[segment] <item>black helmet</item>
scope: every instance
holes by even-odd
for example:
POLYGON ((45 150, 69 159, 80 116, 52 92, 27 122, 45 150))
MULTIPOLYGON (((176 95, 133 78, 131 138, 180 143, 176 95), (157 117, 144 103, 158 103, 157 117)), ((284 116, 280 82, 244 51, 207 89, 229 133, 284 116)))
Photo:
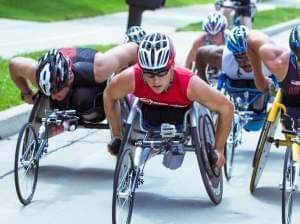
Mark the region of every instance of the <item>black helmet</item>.
POLYGON ((298 60, 300 60, 300 24, 298 24, 294 26, 290 34, 289 42, 290 48, 291 50, 298 60))
POLYGON ((68 61, 59 50, 55 49, 51 49, 43 56, 39 60, 36 75, 37 82, 41 91, 48 96, 61 90, 69 84, 71 74, 71 70, 68 61))

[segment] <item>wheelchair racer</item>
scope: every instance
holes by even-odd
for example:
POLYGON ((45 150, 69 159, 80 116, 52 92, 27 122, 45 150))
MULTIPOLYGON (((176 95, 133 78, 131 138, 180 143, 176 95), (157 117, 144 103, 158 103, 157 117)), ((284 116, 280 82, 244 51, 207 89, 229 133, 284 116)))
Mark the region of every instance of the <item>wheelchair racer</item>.
POLYGON ((14 82, 21 91, 21 97, 28 103, 33 103, 34 94, 29 85, 28 80, 35 86, 39 88, 43 94, 50 97, 54 108, 61 109, 75 109, 84 117, 89 121, 102 120, 105 118, 102 94, 106 86, 106 82, 113 72, 117 72, 135 63, 136 59, 136 52, 138 45, 145 35, 145 31, 140 27, 132 27, 126 33, 126 38, 127 42, 111 49, 104 53, 98 52, 96 50, 88 48, 69 48, 51 49, 45 55, 40 58, 38 62, 32 59, 20 57, 14 58, 10 61, 9 68, 11 77, 14 82))
POLYGON ((226 76, 229 79, 232 86, 240 88, 253 88, 265 93, 260 99, 255 102, 250 107, 255 112, 259 113, 265 110, 266 104, 262 103, 266 101, 270 94, 275 95, 275 85, 273 80, 269 78, 272 74, 262 62, 259 57, 259 53, 258 51, 259 47, 266 43, 272 43, 271 39, 262 33, 257 31, 252 31, 248 32, 248 29, 244 26, 239 27, 235 27, 227 37, 225 46, 205 46, 198 49, 196 60, 196 66, 198 70, 198 74, 202 79, 206 80, 205 73, 205 68, 207 64, 209 64, 221 70, 226 76))
POLYGON ((118 101, 128 94, 132 93, 141 100, 146 107, 146 122, 154 125, 166 122, 175 124, 182 119, 183 114, 194 100, 198 102, 212 110, 220 114, 219 121, 216 130, 216 138, 215 149, 218 159, 216 163, 218 167, 224 166, 224 146, 230 130, 233 113, 233 105, 221 94, 208 85, 190 71, 174 64, 175 52, 174 47, 170 38, 163 34, 159 33, 154 33, 147 35, 138 48, 138 63, 135 65, 124 70, 111 81, 104 92, 104 106, 107 118, 111 125, 112 133, 114 138, 113 143, 109 145, 109 149, 112 154, 118 154, 122 136, 120 120, 120 109, 118 101), (162 113, 167 110, 169 113, 162 113))
MULTIPOLYGON (((242 7, 243 8, 236 10, 236 12, 235 12, 237 16, 241 16, 241 24, 244 25, 250 29, 252 28, 252 21, 251 2, 253 1, 249 0, 217 0, 215 6, 216 4, 216 10, 219 10, 223 7, 219 7, 223 5, 222 4, 226 5, 232 3, 238 2, 240 4, 238 5, 242 7)), ((223 11, 224 16, 226 17, 229 22, 230 20, 230 14, 232 13, 232 9, 226 8, 224 8, 223 11)))
POLYGON ((300 129, 300 24, 296 24, 292 29, 290 34, 289 41, 290 51, 284 50, 273 44, 269 43, 262 45, 259 50, 259 54, 261 58, 272 73, 276 76, 279 81, 279 86, 281 89, 283 97, 282 101, 287 108, 287 112, 288 116, 283 118, 283 125, 288 129, 300 129), (293 118, 292 120, 289 118, 293 118))
POLYGON ((202 25, 203 32, 200 32, 199 36, 197 38, 193 43, 192 47, 189 51, 187 58, 186 57, 185 67, 189 69, 192 69, 194 61, 195 61, 197 50, 200 47, 206 45, 214 44, 215 45, 223 45, 225 42, 225 31, 227 27, 227 19, 219 12, 213 12, 208 15, 208 16, 203 22, 203 27, 202 25))

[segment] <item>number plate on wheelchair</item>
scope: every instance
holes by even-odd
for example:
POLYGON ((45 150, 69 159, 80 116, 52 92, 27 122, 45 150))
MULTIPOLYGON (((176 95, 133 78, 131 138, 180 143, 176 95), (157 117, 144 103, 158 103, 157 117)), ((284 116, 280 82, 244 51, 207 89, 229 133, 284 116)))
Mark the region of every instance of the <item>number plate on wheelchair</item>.
POLYGON ((176 132, 176 128, 175 125, 174 125, 167 123, 163 123, 162 125, 161 123, 161 128, 160 135, 164 138, 168 138, 175 137, 177 130, 176 132))

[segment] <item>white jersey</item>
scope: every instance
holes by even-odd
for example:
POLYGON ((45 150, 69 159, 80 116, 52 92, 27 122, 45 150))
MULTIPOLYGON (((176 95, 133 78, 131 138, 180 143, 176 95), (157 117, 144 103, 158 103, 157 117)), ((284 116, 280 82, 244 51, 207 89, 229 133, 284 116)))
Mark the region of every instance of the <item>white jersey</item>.
MULTIPOLYGON (((249 72, 244 71, 242 68, 239 68, 238 64, 233 54, 227 47, 228 46, 224 46, 224 48, 222 58, 222 71, 231 79, 237 80, 238 79, 245 79, 249 80, 254 79, 254 73, 253 71, 249 72)), ((272 74, 263 63, 262 65, 263 75, 265 76, 269 76, 272 74)))

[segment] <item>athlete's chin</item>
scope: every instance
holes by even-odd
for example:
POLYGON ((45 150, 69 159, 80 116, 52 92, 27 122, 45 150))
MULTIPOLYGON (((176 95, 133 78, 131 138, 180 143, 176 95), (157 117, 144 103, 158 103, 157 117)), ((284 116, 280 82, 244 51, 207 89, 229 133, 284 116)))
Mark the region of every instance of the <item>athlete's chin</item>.
POLYGON ((158 87, 152 87, 152 90, 157 94, 158 94, 162 93, 164 89, 160 86, 156 86, 158 87))

